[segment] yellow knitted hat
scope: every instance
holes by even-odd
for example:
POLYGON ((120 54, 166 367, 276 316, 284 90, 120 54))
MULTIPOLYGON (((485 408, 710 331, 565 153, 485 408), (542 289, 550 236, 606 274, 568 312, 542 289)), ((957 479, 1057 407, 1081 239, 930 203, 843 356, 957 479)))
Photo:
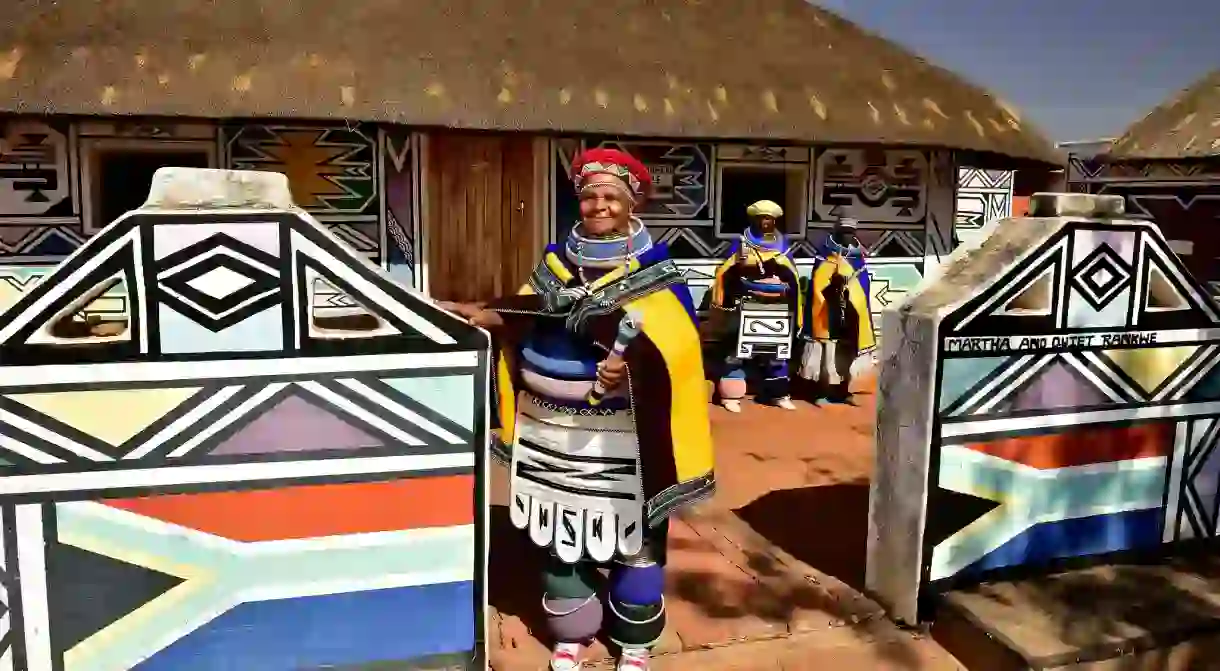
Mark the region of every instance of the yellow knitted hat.
POLYGON ((747 215, 751 218, 757 218, 767 216, 777 219, 783 216, 783 210, 781 206, 774 202, 769 200, 761 200, 754 203, 747 208, 747 215))

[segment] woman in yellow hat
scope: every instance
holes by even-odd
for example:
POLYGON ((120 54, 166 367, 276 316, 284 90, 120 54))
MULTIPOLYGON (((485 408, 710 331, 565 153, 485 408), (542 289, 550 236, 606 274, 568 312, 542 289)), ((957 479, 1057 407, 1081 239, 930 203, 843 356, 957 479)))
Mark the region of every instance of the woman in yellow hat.
POLYGON ((790 355, 793 335, 799 328, 801 299, 796 268, 788 255, 788 243, 777 225, 784 211, 777 203, 762 199, 746 208, 750 224, 716 272, 710 304, 724 343, 733 349, 724 359, 725 368, 718 383, 718 394, 722 405, 731 412, 741 412, 741 401, 747 392, 747 374, 754 371, 761 379, 755 399, 787 409, 795 409, 790 397, 788 359, 790 355))

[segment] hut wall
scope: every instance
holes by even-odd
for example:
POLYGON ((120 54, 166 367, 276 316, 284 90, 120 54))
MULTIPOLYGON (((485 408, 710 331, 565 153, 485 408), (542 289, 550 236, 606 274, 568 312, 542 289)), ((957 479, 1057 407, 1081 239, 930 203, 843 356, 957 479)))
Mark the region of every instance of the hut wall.
MULTIPOLYGON (((840 215, 861 220, 860 236, 870 253, 875 311, 896 303, 960 240, 968 239, 990 220, 1011 214, 1013 173, 955 166, 950 152, 935 151, 620 140, 608 138, 545 138, 505 135, 426 135, 405 127, 357 123, 333 124, 290 121, 187 121, 128 118, 11 117, 0 122, 0 309, 116 215, 141 203, 153 170, 164 164, 280 171, 288 175, 296 202, 353 247, 405 284, 429 291, 428 266, 435 266, 441 294, 464 286, 482 297, 516 283, 544 241, 561 239, 578 215, 567 176, 573 156, 585 145, 617 144, 642 158, 656 174, 659 189, 642 218, 690 272, 697 300, 702 299, 717 261, 744 224, 744 205, 765 196, 783 202, 799 268, 812 266, 812 251, 840 215), (497 241, 505 259, 476 263, 444 246, 468 240, 497 241), (458 261, 489 270, 465 285, 456 282, 458 261), (476 227, 456 235, 455 220, 476 227), (428 143, 449 142, 430 152, 428 143)), ((89 310, 123 310, 125 298, 116 294, 94 304, 89 310)))
MULTIPOLYGON (((295 201, 361 254, 389 270, 398 281, 419 287, 422 264, 414 250, 420 237, 420 136, 403 127, 282 121, 175 121, 123 118, 12 117, 0 120, 0 310, 12 303, 15 297, 119 214, 143 202, 153 171, 164 165, 281 171, 288 176, 295 201)), ((123 310, 124 297, 116 295, 95 303, 89 310, 123 310)))
POLYGON ((1153 218, 1169 241, 1171 247, 1194 276, 1205 284, 1214 296, 1220 294, 1220 238, 1213 233, 1220 214, 1220 158, 1188 161, 1154 161, 1110 163, 1090 154, 1074 154, 1069 157, 1068 176, 1069 188, 1075 192, 1120 195, 1124 197, 1128 214, 1153 218))
POLYGON ((578 217, 577 202, 568 181, 572 159, 583 147, 604 145, 624 148, 648 164, 657 183, 656 194, 641 215, 657 240, 668 243, 672 255, 688 270, 696 303, 702 302, 716 266, 745 223, 745 206, 763 197, 779 202, 786 210, 784 226, 794 244, 797 267, 808 274, 814 248, 828 232, 837 217, 846 216, 860 220, 860 237, 870 256, 874 311, 896 303, 962 238, 967 238, 989 221, 1011 214, 1013 173, 967 168, 955 169, 951 152, 825 147, 697 143, 655 140, 622 140, 611 138, 554 138, 550 140, 551 171, 548 230, 551 241, 562 239, 578 217))

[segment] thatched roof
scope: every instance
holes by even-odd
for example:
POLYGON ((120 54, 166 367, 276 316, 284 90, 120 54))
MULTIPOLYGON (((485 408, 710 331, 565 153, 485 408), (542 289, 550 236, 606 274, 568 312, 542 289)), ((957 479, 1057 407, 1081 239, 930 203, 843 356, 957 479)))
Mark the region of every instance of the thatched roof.
POLYGON ((1220 69, 1217 69, 1175 97, 1152 110, 1149 114, 1129 128, 1111 147, 1109 156, 1116 159, 1176 159, 1220 156, 1220 69))
POLYGON ((803 0, 178 0, 7 0, 0 35, 0 111, 43 113, 342 118, 461 128, 602 133, 627 135, 929 145, 1053 162, 1060 160, 1050 143, 1008 106, 952 74, 803 0))

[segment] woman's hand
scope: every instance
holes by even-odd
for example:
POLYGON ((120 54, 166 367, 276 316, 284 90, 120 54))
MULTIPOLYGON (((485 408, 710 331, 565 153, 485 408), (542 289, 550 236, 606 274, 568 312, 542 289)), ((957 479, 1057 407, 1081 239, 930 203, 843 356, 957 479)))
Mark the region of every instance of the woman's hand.
POLYGON ((471 325, 485 329, 493 329, 504 325, 504 320, 497 312, 479 308, 467 319, 471 325))
POLYGON ((482 303, 460 303, 441 301, 436 304, 444 310, 451 312, 465 319, 472 325, 486 329, 503 326, 503 319, 495 312, 484 308, 482 303))
POLYGON ((597 365, 597 379, 602 388, 607 392, 614 390, 622 383, 626 370, 626 366, 622 357, 612 354, 597 365))

